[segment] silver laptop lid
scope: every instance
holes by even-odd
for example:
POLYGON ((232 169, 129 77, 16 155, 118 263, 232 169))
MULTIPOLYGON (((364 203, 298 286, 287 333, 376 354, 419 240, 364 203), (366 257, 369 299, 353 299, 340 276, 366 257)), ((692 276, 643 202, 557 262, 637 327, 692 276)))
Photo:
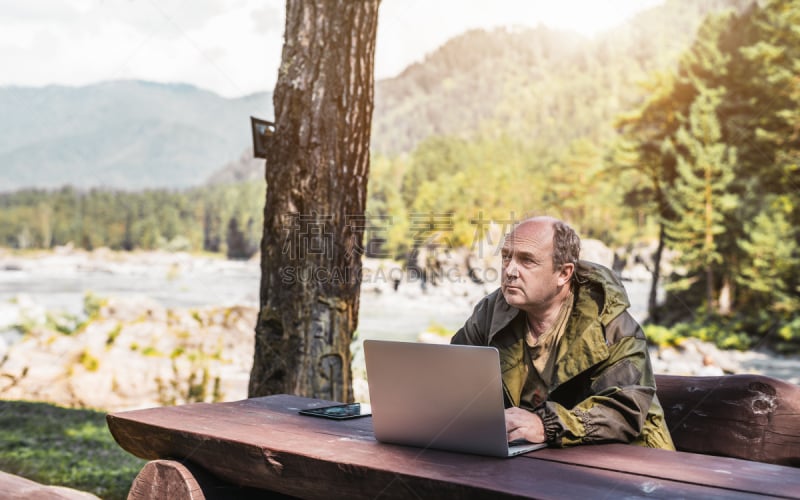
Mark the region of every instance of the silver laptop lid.
POLYGON ((498 350, 491 347, 364 340, 364 350, 375 436, 378 441, 496 456, 509 456, 505 425, 501 375, 498 350))

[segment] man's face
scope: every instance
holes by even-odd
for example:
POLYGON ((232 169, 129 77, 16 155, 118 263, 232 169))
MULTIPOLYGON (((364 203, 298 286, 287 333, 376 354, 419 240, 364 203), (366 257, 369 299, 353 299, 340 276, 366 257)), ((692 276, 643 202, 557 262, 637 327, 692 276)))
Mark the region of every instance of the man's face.
POLYGON ((564 277, 564 273, 553 268, 553 233, 552 224, 547 221, 525 221, 507 236, 502 247, 502 275, 501 290, 509 305, 530 312, 545 310, 551 305, 562 288, 569 280, 569 276, 564 277))

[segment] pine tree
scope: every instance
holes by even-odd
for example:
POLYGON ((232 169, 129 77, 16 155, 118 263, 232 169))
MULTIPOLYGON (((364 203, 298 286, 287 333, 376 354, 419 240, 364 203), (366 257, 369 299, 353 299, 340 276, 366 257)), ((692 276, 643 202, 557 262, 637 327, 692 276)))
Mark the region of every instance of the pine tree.
POLYGON ((666 198, 666 193, 674 183, 676 175, 675 171, 676 157, 672 140, 680 125, 681 112, 688 109, 694 94, 690 86, 679 81, 674 74, 666 73, 656 73, 650 82, 645 83, 645 89, 649 97, 639 108, 618 118, 617 125, 621 133, 613 153, 610 171, 616 171, 618 177, 629 179, 624 197, 626 204, 639 212, 639 226, 645 226, 644 218, 653 214, 658 221, 659 233, 657 248, 653 256, 652 281, 648 305, 648 314, 651 320, 658 322, 657 293, 661 278, 661 262, 666 243, 664 227, 665 221, 675 217, 666 198))
MULTIPOLYGON (((720 250, 723 245, 720 241, 726 230, 726 218, 736 208, 737 198, 728 191, 735 175, 733 169, 736 163, 736 152, 734 147, 721 142, 721 131, 716 112, 724 93, 721 89, 710 89, 701 88, 700 93, 691 106, 688 120, 676 133, 677 177, 673 186, 665 198, 677 217, 667 221, 665 225, 666 235, 681 252, 681 261, 689 270, 688 280, 694 280, 699 269, 705 274, 707 312, 711 312, 714 307, 717 274, 721 274, 723 287, 730 284, 732 264, 720 250)), ((725 304, 718 304, 721 313, 730 312, 725 304)), ((686 281, 675 286, 687 285, 686 281)))
POLYGON ((748 239, 741 242, 742 248, 751 259, 750 264, 742 269, 739 285, 756 297, 751 297, 751 305, 759 307, 765 307, 780 313, 797 313, 800 309, 800 291, 797 287, 797 271, 800 267, 800 254, 797 250, 797 241, 799 229, 789 220, 795 203, 788 197, 773 197, 769 209, 763 211, 749 223, 747 229, 748 239))
MULTIPOLYGON (((755 313, 767 309, 781 314, 771 316, 776 323, 794 324, 796 330, 800 319, 800 263, 800 204, 796 195, 800 188, 800 84, 797 77, 800 69, 800 3, 784 0, 773 0, 750 12, 748 29, 739 31, 747 37, 738 53, 736 81, 740 82, 741 102, 747 103, 731 136, 741 144, 739 177, 743 180, 749 198, 743 210, 747 212, 745 237, 741 239, 742 271, 737 281, 748 309, 755 313)), ((800 338, 800 330, 793 333, 800 338)))

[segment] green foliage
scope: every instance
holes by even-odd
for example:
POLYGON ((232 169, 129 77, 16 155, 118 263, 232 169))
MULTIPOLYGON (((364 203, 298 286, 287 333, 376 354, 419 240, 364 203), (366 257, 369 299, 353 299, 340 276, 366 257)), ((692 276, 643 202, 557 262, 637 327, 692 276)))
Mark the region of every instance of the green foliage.
POLYGON ((60 485, 92 493, 107 500, 125 499, 132 482, 145 462, 127 453, 117 445, 107 428, 104 413, 86 410, 71 410, 48 404, 13 401, 0 401, 0 469, 6 472, 19 475, 44 484, 60 485))
POLYGON ((223 400, 224 396, 221 389, 221 379, 218 375, 212 379, 208 364, 209 359, 220 359, 220 353, 209 356, 200 351, 192 351, 187 353, 183 348, 177 348, 171 354, 173 378, 165 380, 161 377, 156 378, 159 402, 164 405, 174 405, 178 403, 207 402, 218 402, 223 400), (188 361, 190 365, 189 377, 183 377, 178 365, 180 361, 188 361))
MULTIPOLYGON (((411 230, 408 198, 414 198, 403 190, 404 180, 421 175, 417 173, 406 175, 410 163, 404 158, 390 158, 383 156, 377 156, 372 159, 366 211, 368 223, 365 229, 364 242, 366 254, 370 256, 390 258, 404 255, 412 248, 409 236, 411 230)), ((408 180, 405 185, 411 185, 408 180)))
POLYGON ((754 305, 760 304, 778 313, 800 312, 800 297, 797 273, 800 268, 800 253, 797 242, 800 241, 800 228, 790 222, 795 202, 786 195, 771 196, 772 202, 746 224, 745 231, 747 238, 740 242, 741 249, 751 258, 750 265, 742 268, 741 274, 737 278, 737 282, 745 301, 754 305))
POLYGON ((507 134, 515 139, 534 144, 542 149, 562 150, 575 140, 585 138, 597 144, 613 136, 612 117, 621 110, 634 104, 641 97, 635 84, 651 71, 672 66, 680 53, 693 39, 698 26, 707 13, 726 8, 743 9, 751 4, 749 0, 667 1, 651 12, 639 14, 634 22, 591 40, 545 27, 500 29, 490 32, 473 30, 450 40, 421 63, 412 65, 396 78, 376 82, 375 110, 373 117, 372 151, 391 156, 407 154, 431 135, 468 138, 477 135, 507 134))
POLYGON ((94 320, 100 316, 101 309, 106 305, 108 300, 107 298, 98 296, 90 291, 88 291, 84 294, 83 305, 84 312, 88 319, 88 321, 94 320))
POLYGON ((158 350, 157 347, 153 346, 146 346, 141 352, 143 356, 156 357, 162 357, 163 353, 158 350))
POLYGON ((232 258, 249 258, 257 251, 262 229, 265 186, 263 181, 247 181, 234 184, 217 185, 183 191, 151 190, 136 192, 96 189, 83 192, 67 187, 53 191, 29 189, 0 195, 0 245, 12 248, 44 248, 72 244, 90 250, 103 247, 119 250, 207 251, 224 253, 232 258))
MULTIPOLYGON (((704 272, 708 285, 714 284, 714 273, 732 269, 732 262, 727 262, 725 250, 736 243, 721 241, 728 233, 725 222, 737 205, 738 199, 730 190, 734 177, 733 168, 736 162, 735 147, 720 142, 721 133, 716 111, 721 99, 720 90, 701 89, 691 106, 687 123, 678 129, 675 139, 678 152, 676 178, 666 196, 672 212, 680 216, 665 220, 665 233, 674 247, 681 253, 680 263, 688 268, 690 276, 700 271, 704 272)), ((713 289, 709 289, 706 300, 709 309, 714 299, 713 289)))
POLYGON ((719 348, 728 349, 746 350, 754 345, 754 339, 741 330, 745 326, 740 322, 732 321, 727 318, 711 318, 711 321, 704 318, 702 320, 678 325, 675 327, 679 333, 687 337, 691 336, 707 342, 715 343, 719 348))
POLYGON ((663 347, 680 345, 682 341, 685 337, 680 334, 677 328, 671 328, 660 325, 649 324, 642 327, 649 342, 655 345, 663 347))
POLYGON ((777 335, 780 340, 775 343, 777 350, 784 352, 796 352, 800 351, 800 315, 798 315, 777 326, 777 335))
MULTIPOLYGON (((22 308, 20 311, 20 316, 17 322, 13 326, 16 330, 23 334, 33 333, 38 328, 43 328, 49 330, 56 331, 62 334, 69 335, 75 332, 81 325, 79 318, 74 315, 63 312, 52 312, 48 311, 44 313, 44 318, 32 311, 22 308)), ((16 302, 15 298, 10 301, 16 302)))
POLYGON ((401 257, 420 245, 433 243, 445 248, 472 247, 481 240, 488 239, 497 247, 499 237, 509 230, 511 224, 533 213, 545 213, 569 220, 586 238, 600 238, 611 244, 620 243, 638 232, 629 211, 621 201, 622 192, 618 180, 606 167, 599 148, 587 141, 577 141, 561 152, 536 148, 506 135, 477 135, 468 141, 459 137, 432 137, 423 141, 409 158, 378 158, 374 161, 367 206, 373 233, 380 232, 383 257, 401 257))
POLYGON ((80 354, 78 358, 78 363, 82 365, 87 371, 93 372, 98 370, 100 364, 100 360, 90 352, 88 348, 85 348, 80 354))
POLYGON ((674 75, 659 74, 651 84, 653 96, 617 121, 623 133, 613 157, 618 168, 634 170, 639 179, 648 180, 644 187, 631 187, 625 197, 640 211, 660 221, 669 246, 680 253, 683 274, 673 276, 668 288, 673 306, 662 309, 670 324, 695 314, 705 317, 700 324, 693 320, 683 327, 673 326, 680 333, 701 337, 726 347, 745 348, 757 342, 768 342, 789 350, 796 349, 796 327, 800 309, 800 205, 797 201, 797 175, 800 163, 800 140, 797 133, 800 122, 800 89, 796 84, 800 55, 800 3, 776 0, 754 5, 746 11, 709 17, 702 25, 692 46, 685 52, 674 75), (682 311, 684 318, 675 318, 674 311, 682 311))
POLYGON ((427 327, 426 332, 448 339, 450 339, 456 332, 451 330, 436 322, 433 322, 427 327))
POLYGON ((106 347, 109 348, 113 345, 118 337, 122 331, 123 326, 120 322, 118 325, 109 332, 106 342, 106 347))
POLYGON ((54 330, 66 335, 69 335, 73 333, 80 327, 80 323, 77 317, 71 314, 66 313, 60 314, 47 313, 47 318, 46 325, 48 329, 54 330))
MULTIPOLYGON (((696 317, 689 315, 691 319, 678 321, 669 325, 661 325, 647 324, 644 328, 649 340, 658 345, 677 345, 685 338, 694 338, 713 343, 724 349, 746 350, 758 346, 768 346, 781 352, 793 354, 800 353, 800 314, 776 314, 766 310, 756 311, 738 310, 735 314, 722 316, 706 310, 704 306, 698 306, 694 309, 697 313, 696 317)), ((673 302, 682 302, 679 298, 673 302)))

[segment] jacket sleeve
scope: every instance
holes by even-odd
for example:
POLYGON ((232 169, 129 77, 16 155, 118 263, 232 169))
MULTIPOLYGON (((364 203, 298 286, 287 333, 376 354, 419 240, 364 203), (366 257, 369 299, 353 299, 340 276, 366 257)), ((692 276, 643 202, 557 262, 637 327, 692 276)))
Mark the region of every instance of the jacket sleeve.
POLYGON ((646 341, 640 327, 628 314, 624 314, 610 323, 605 334, 609 341, 616 340, 609 347, 609 358, 589 370, 587 396, 570 409, 551 400, 535 410, 543 421, 548 442, 555 446, 569 446, 579 444, 609 442, 633 442, 641 433, 655 393, 655 382, 649 359, 646 341), (635 324, 635 330, 622 333, 620 327, 625 329, 635 324))

